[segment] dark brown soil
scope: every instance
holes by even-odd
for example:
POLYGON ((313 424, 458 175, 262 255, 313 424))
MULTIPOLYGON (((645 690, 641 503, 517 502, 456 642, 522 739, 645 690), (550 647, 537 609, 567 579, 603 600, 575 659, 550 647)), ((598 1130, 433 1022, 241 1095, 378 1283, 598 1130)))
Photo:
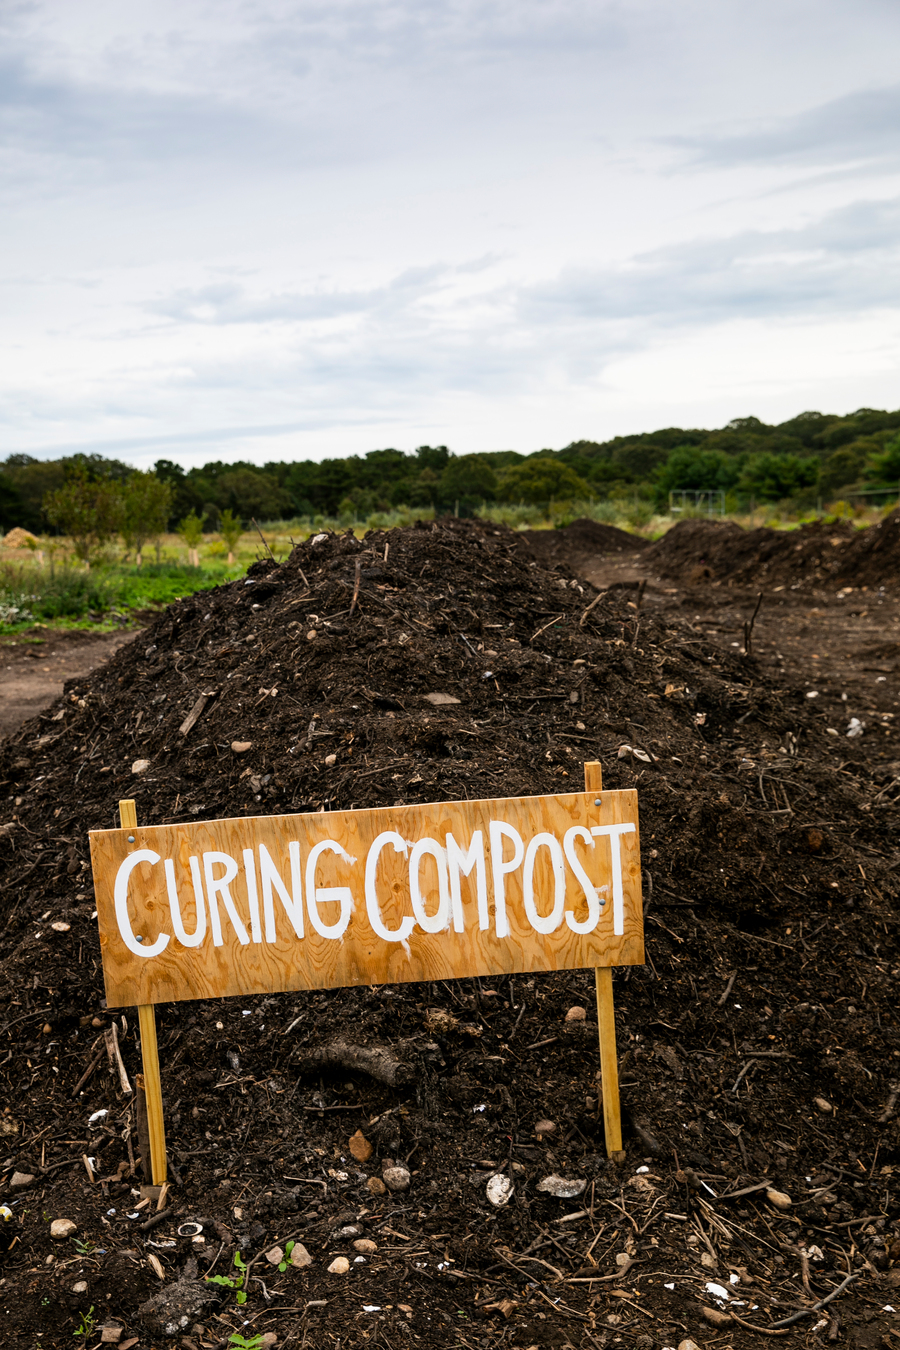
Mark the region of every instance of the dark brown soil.
POLYGON ((876 525, 860 531, 846 521, 810 523, 790 532, 762 528, 746 531, 733 522, 709 520, 681 520, 643 555, 644 564, 663 576, 694 584, 710 580, 763 587, 781 584, 794 590, 848 586, 895 587, 900 579, 900 508, 876 525))
MULTIPOLYGON (((822 1314, 804 1314, 785 1338, 862 1347, 900 1345, 900 1303, 898 923, 900 756, 896 744, 897 603, 875 592, 862 605, 768 590, 746 657, 742 629, 756 597, 736 587, 667 588, 643 561, 646 594, 612 589, 584 616, 596 592, 561 564, 547 571, 520 534, 458 523, 302 544, 282 566, 256 564, 247 580, 183 600, 0 748, 2 910, 0 1063, 6 1087, 0 1178, 18 1239, 2 1267, 6 1340, 18 1346, 72 1347, 80 1315, 120 1321, 137 1346, 223 1347, 232 1331, 273 1332, 290 1347, 666 1347, 689 1336, 704 1345, 758 1346, 758 1332, 704 1321, 708 1280, 736 1289, 742 1318, 765 1329, 857 1277, 822 1314), (87 862, 87 830, 114 824, 117 799, 134 795, 143 822, 560 791, 581 786, 583 759, 601 759, 607 786, 639 789, 649 964, 615 977, 627 1161, 607 1162, 597 1095, 591 972, 163 1006, 158 1009, 175 1216, 148 1233, 137 1228, 132 1107, 103 1063, 72 1097, 114 1019, 130 1074, 140 1068, 134 1017, 106 1013, 87 862), (248 1302, 240 1309, 229 1292, 170 1337, 152 1328, 140 1306, 161 1285, 151 1255, 171 1285, 196 1255, 200 1274, 227 1272, 236 1249, 253 1262, 248 1302), (295 1065, 326 1031, 402 1054, 415 1080, 399 1091, 345 1070, 307 1076, 295 1065), (410 1191, 376 1197, 365 1183, 389 1160, 408 1160, 410 1191), (293 1237, 307 1245, 314 1264, 280 1274, 263 1252, 293 1237), (587 1181, 582 1198, 560 1201, 536 1189, 550 1172, 587 1181), (493 1171, 506 1170, 517 1186, 509 1206, 494 1210, 484 1192, 493 1171), (50 1240, 49 1221, 75 1219, 80 1247, 50 1240), (186 739, 177 730, 202 692, 210 701, 186 739), (861 622, 870 624, 878 654, 852 652, 861 622), (348 1150, 358 1129, 375 1148, 363 1165, 348 1150), (196 1217, 207 1241, 197 1249, 177 1225, 196 1217), (351 1244, 360 1235, 378 1244, 360 1263, 351 1244), (461 702, 434 709, 424 694, 449 692, 461 702), (764 1184, 791 1196, 784 1210, 765 1199, 764 1184), (326 1272, 336 1254, 351 1259, 348 1276, 326 1272), (10 1188, 13 1169, 36 1178, 20 1192, 10 1188), (90 1183, 80 1156, 93 1156, 101 1181, 90 1183), (866 723, 861 737, 846 737, 851 715, 866 723), (586 1022, 564 1020, 571 1005, 587 1008, 586 1022), (152 761, 142 778, 130 775, 136 758, 152 761), (231 753, 233 740, 254 742, 246 756, 231 753), (541 1117, 556 1127, 538 1140, 541 1117)), ((636 565, 635 551, 598 566, 636 565)))

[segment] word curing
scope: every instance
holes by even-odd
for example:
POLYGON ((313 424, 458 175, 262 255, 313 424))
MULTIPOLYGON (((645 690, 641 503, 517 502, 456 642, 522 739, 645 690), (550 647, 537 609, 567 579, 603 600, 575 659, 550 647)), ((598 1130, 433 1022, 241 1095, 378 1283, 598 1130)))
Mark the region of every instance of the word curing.
POLYGON ((109 1006, 228 994, 452 977, 456 975, 633 963, 642 960, 638 832, 635 793, 613 792, 334 813, 228 820, 91 833, 91 849, 109 1006))

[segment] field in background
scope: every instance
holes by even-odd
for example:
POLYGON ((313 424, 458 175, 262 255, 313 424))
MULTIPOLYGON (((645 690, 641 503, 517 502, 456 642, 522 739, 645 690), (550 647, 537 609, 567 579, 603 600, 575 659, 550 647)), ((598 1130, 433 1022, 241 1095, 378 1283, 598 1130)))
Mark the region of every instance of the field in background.
MULTIPOLYGON (((251 564, 270 550, 280 562, 295 543, 317 532, 350 529, 360 538, 369 529, 388 529, 434 518, 434 511, 401 509, 371 514, 362 520, 346 514, 332 518, 321 515, 264 523, 261 534, 247 532, 240 538, 230 565, 225 544, 215 534, 205 535, 199 549, 200 567, 190 565, 186 543, 176 534, 162 536, 158 548, 150 547, 140 568, 119 549, 111 548, 88 569, 74 559, 68 540, 44 538, 36 548, 7 548, 0 537, 0 632, 16 632, 35 626, 113 628, 130 624, 140 612, 164 606, 187 594, 212 588, 241 576, 251 564)), ((637 496, 618 500, 559 502, 549 506, 485 506, 480 517, 517 529, 554 529, 586 517, 653 539, 662 536, 677 520, 706 513, 685 511, 678 515, 655 514, 650 503, 637 496)), ((850 519, 862 529, 882 518, 887 509, 874 507, 862 508, 837 501, 822 511, 798 512, 772 504, 745 514, 731 513, 726 517, 747 528, 765 526, 788 530, 815 519, 850 519)))

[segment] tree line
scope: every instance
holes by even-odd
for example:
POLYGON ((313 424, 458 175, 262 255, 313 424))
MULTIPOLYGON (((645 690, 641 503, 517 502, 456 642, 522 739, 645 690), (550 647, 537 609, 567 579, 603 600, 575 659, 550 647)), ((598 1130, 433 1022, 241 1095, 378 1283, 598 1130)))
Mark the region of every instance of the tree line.
POLYGON ((637 495, 662 507, 672 490, 722 491, 757 502, 832 500, 855 489, 896 489, 900 480, 900 413, 864 408, 843 416, 808 411, 780 424, 767 424, 754 417, 737 418, 716 430, 669 428, 597 442, 582 439, 560 449, 523 454, 509 450, 455 456, 446 446, 422 446, 411 452, 388 448, 342 458, 253 463, 215 461, 186 470, 172 460, 158 459, 153 470, 142 474, 121 461, 96 455, 74 455, 50 461, 15 453, 0 463, 0 527, 73 534, 65 523, 94 493, 94 508, 139 550, 144 541, 195 518, 201 529, 222 530, 222 523, 322 517, 360 519, 396 508, 425 509, 469 515, 486 504, 533 505, 637 495))

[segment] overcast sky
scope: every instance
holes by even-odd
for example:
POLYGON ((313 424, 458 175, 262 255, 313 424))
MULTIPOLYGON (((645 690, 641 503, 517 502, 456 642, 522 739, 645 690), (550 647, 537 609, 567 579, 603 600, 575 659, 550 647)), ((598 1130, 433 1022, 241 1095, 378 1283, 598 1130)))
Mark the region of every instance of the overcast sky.
POLYGON ((13 450, 49 457, 83 448, 136 462, 304 458, 441 442, 455 450, 532 449, 669 425, 714 426, 749 413, 776 422, 802 411, 900 406, 900 5, 892 0, 292 0, 6 0, 0 7, 0 460, 13 450))

